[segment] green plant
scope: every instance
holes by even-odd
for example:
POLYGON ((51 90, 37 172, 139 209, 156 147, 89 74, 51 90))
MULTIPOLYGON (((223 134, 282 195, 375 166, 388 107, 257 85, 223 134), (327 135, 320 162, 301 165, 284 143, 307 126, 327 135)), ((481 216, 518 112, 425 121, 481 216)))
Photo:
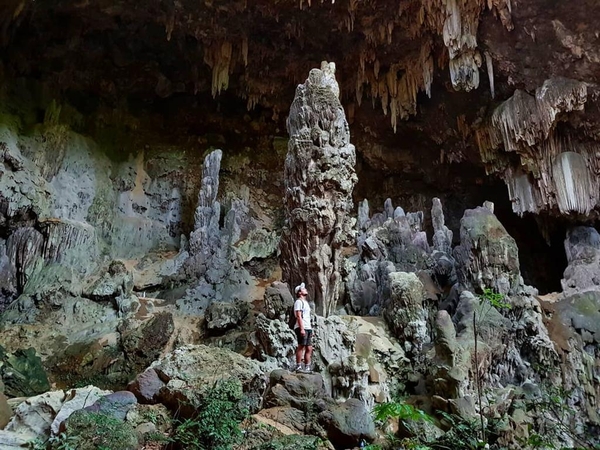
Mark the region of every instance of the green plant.
POLYGON ((449 426, 449 430, 434 443, 430 444, 431 448, 438 450, 452 450, 457 449, 474 450, 486 448, 487 443, 479 438, 480 431, 479 426, 476 421, 468 421, 458 416, 449 414, 443 411, 439 411, 441 418, 449 426))
POLYGON ((241 382, 235 379, 217 381, 213 386, 207 389, 201 394, 197 408, 197 412, 194 417, 180 421, 175 430, 174 441, 184 448, 191 450, 230 450, 234 444, 239 443, 242 438, 240 424, 248 415, 248 411, 240 405, 243 397, 241 382))
POLYGON ((593 442, 587 437, 576 433, 571 421, 579 413, 564 400, 571 396, 571 392, 566 391, 561 388, 556 388, 550 387, 539 396, 527 404, 527 409, 535 414, 535 416, 544 418, 545 425, 544 430, 539 433, 530 424, 529 431, 529 437, 520 441, 524 448, 541 448, 555 450, 562 449, 563 447, 555 445, 566 437, 573 441, 577 449, 584 449, 588 450, 600 448, 600 446, 597 442, 593 442))
POLYGON ((128 450, 137 448, 137 441, 134 430, 130 425, 112 417, 99 413, 92 413, 81 411, 76 411, 68 420, 68 424, 67 431, 49 439, 46 447, 51 450, 99 450, 103 448, 113 450, 128 450))
POLYGON ((433 418, 423 411, 407 403, 393 401, 395 402, 388 402, 376 405, 373 410, 374 421, 384 422, 391 418, 394 419, 398 419, 402 421, 417 421, 422 420, 433 424, 433 418))

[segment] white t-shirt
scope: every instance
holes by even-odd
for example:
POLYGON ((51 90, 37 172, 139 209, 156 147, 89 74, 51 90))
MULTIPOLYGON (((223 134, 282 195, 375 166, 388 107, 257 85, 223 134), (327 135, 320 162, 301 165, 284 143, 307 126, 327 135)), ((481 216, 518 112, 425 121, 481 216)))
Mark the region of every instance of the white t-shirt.
MULTIPOLYGON (((302 311, 303 329, 307 330, 311 329, 310 308, 308 301, 299 299, 297 299, 294 304, 294 312, 298 311, 302 311)), ((299 328, 297 319, 293 329, 299 328)))

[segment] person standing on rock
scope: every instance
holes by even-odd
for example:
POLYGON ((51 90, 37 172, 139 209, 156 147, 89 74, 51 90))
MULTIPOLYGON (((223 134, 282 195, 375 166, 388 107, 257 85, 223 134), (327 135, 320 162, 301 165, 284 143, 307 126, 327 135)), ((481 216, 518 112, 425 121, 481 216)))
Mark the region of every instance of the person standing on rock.
POLYGON ((311 310, 307 298, 308 293, 304 283, 302 283, 295 288, 296 300, 294 304, 294 313, 296 320, 294 328, 298 341, 298 345, 296 351, 296 371, 307 372, 311 372, 312 339, 312 331, 310 314, 311 310))

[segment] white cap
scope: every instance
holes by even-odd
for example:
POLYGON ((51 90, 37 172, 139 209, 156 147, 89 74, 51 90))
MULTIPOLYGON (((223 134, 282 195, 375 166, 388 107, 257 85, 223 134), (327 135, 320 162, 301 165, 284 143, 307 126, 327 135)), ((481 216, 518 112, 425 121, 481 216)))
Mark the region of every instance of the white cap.
POLYGON ((301 284, 295 287, 295 290, 294 290, 296 294, 298 294, 300 290, 305 289, 305 284, 303 281, 301 284))

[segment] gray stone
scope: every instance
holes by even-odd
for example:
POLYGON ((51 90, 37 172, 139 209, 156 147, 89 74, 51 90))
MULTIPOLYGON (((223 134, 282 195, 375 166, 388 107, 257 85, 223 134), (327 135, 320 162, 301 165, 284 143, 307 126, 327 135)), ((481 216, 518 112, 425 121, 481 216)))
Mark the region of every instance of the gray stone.
POLYGON ((289 286, 285 283, 276 281, 266 288, 264 296, 265 314, 268 319, 277 319, 287 323, 289 312, 294 303, 294 299, 291 293, 289 286))
POLYGON ((488 208, 480 207, 470 210, 466 210, 462 219, 460 232, 461 244, 453 250, 457 265, 457 272, 459 281, 465 288, 480 291, 487 288, 492 289, 502 294, 515 293, 520 285, 520 276, 518 250, 516 243, 498 220, 488 208))
POLYGON ((567 268, 565 269, 561 283, 563 290, 566 295, 572 294, 587 290, 600 290, 600 234, 592 227, 579 226, 568 230, 564 243, 568 264, 567 268))
POLYGON ((209 306, 206 312, 206 327, 210 333, 222 333, 239 325, 248 318, 249 310, 249 304, 244 301, 239 301, 234 303, 214 302, 209 306))
POLYGON ((118 391, 98 398, 92 405, 83 408, 85 411, 102 414, 123 421, 130 410, 138 403, 135 395, 128 391, 118 391))
POLYGON ((358 446, 361 439, 365 439, 369 441, 375 439, 375 428, 373 420, 369 412, 361 401, 356 399, 350 399, 341 404, 335 404, 319 415, 319 421, 325 429, 329 439, 336 448, 350 448, 358 446))
POLYGON ((155 370, 151 368, 149 368, 137 376, 128 386, 128 390, 134 394, 140 403, 147 404, 155 404, 158 400, 158 395, 165 384, 158 376, 155 370))
POLYGON ((224 375, 239 380, 248 399, 250 409, 254 411, 258 410, 266 384, 266 377, 259 362, 250 359, 226 349, 199 345, 186 345, 178 348, 152 364, 151 367, 165 384, 157 396, 159 401, 174 411, 179 408, 190 409, 197 400, 203 389, 214 384, 218 380, 223 379, 224 375))
POLYGON ((429 318, 429 311, 423 306, 426 295, 423 285, 414 273, 394 272, 389 274, 389 280, 391 292, 390 302, 384 308, 383 315, 390 327, 402 343, 407 354, 416 360, 421 360, 425 357, 422 352, 423 345, 430 342, 429 318))
POLYGON ((291 368, 295 362, 295 351, 297 344, 297 339, 294 333, 290 328, 287 323, 276 319, 272 320, 267 319, 263 314, 259 314, 256 318, 256 330, 254 334, 258 355, 261 360, 266 361, 273 359, 277 366, 287 368, 291 368))

